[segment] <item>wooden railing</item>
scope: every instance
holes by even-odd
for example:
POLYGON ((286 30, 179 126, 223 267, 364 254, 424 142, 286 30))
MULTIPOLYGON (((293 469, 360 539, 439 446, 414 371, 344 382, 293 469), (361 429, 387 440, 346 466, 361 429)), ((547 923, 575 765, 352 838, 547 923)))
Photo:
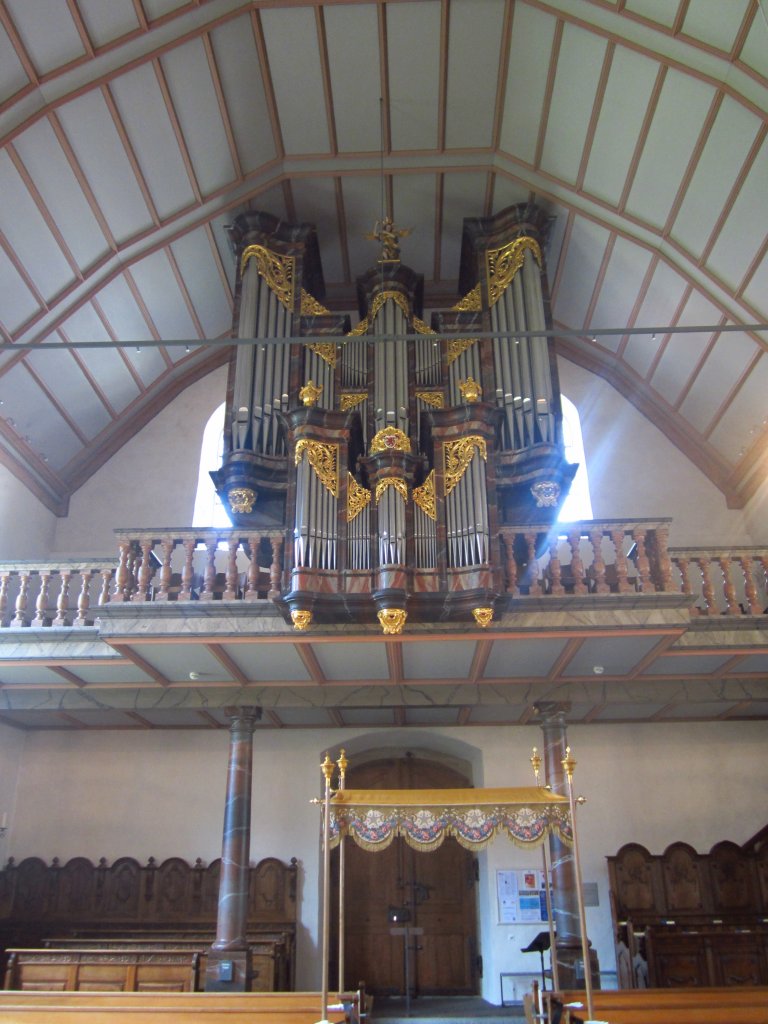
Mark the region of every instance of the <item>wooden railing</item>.
MULTIPOLYGON (((116 529, 118 559, 63 559, 45 562, 0 562, 0 627, 89 626, 106 603, 194 601, 264 602, 278 595, 282 584, 284 534, 280 531, 243 531, 232 529, 165 528, 149 530, 116 529)), ((602 520, 557 525, 550 532, 536 526, 501 527, 499 548, 506 594, 512 597, 604 599, 610 595, 647 595, 672 594, 688 598, 692 615, 717 616, 765 615, 768 610, 768 549, 754 547, 716 548, 668 548, 670 519, 602 520)))

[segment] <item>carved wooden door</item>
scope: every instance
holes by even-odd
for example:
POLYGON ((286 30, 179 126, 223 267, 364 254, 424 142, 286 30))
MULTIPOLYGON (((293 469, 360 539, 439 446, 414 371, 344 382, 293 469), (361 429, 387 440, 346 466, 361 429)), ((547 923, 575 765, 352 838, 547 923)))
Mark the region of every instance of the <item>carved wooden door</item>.
MULTIPOLYGON (((423 930, 422 934, 408 935, 410 983, 412 995, 476 994, 477 990, 477 971, 475 858, 452 838, 432 853, 416 852, 397 838, 386 851, 372 853, 362 850, 351 841, 346 842, 345 988, 354 988, 363 979, 370 991, 380 994, 405 993, 406 937, 391 934, 392 929, 401 925, 390 922, 390 910, 401 907, 411 916, 407 926, 423 930)), ((370 762, 349 773, 346 785, 351 788, 372 789, 395 788, 447 788, 467 786, 466 778, 448 766, 408 757, 370 762)), ((336 985, 337 968, 332 968, 331 985, 336 985)), ((333 877, 336 882, 338 860, 336 856, 333 877)), ((337 947, 335 935, 331 947, 335 951, 337 947)))

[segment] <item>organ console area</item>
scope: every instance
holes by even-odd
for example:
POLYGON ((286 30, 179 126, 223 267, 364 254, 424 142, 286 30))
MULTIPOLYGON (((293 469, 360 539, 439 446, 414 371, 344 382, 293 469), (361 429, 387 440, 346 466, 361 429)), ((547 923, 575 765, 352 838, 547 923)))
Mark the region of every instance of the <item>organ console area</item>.
MULTIPOLYGON (((545 259, 549 219, 540 208, 522 203, 490 218, 465 220, 459 281, 462 298, 452 309, 433 311, 429 325, 423 318, 423 278, 401 261, 400 240, 406 233, 385 217, 371 236, 381 244, 378 261, 357 280, 358 320, 326 308, 316 232, 310 224, 288 225, 262 213, 241 214, 229 230, 238 262, 235 327, 238 342, 231 366, 223 461, 213 480, 236 526, 253 531, 275 530, 284 532, 282 588, 275 602, 298 630, 317 622, 379 622, 386 633, 401 633, 407 621, 467 620, 485 627, 505 605, 504 565, 515 561, 500 532, 505 527, 547 528, 554 521, 577 467, 566 462, 562 440, 560 394, 551 337, 545 259)), ((276 555, 265 542, 255 554, 260 565, 269 566, 276 555)))

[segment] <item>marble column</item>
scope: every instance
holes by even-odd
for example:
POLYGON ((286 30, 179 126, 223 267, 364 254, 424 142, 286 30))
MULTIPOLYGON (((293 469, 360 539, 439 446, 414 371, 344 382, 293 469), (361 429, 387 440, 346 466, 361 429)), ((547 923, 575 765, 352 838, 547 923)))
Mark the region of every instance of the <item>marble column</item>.
POLYGON ((247 924, 249 889, 249 869, 253 730, 261 715, 261 707, 240 707, 228 709, 230 720, 230 751, 227 780, 216 937, 208 952, 205 982, 205 991, 249 991, 251 978, 251 959, 247 936, 247 924))
MULTIPOLYGON (((576 869, 572 847, 563 842, 557 834, 549 837, 552 872, 552 905, 557 937, 557 964, 560 989, 584 988, 585 984, 581 966, 583 958, 581 940, 576 869)), ((543 756, 545 781, 554 793, 568 797, 568 785, 562 762, 566 755, 567 738, 566 715, 571 706, 569 702, 540 701, 533 705, 543 731, 543 756)), ((590 948, 590 959, 592 967, 593 987, 599 987, 599 968, 595 951, 590 948)))

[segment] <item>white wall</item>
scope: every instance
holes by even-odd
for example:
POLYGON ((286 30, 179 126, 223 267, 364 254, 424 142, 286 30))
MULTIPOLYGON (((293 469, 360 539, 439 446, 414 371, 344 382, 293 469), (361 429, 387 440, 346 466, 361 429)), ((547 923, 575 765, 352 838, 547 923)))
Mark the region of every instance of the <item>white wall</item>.
MULTIPOLYGON (((6 844, 6 854, 66 860, 75 855, 112 860, 121 855, 162 860, 170 855, 209 861, 219 855, 229 735, 224 731, 28 733, 21 753, 16 816, 6 844)), ((587 911, 589 932, 605 970, 614 967, 605 857, 630 841, 638 841, 657 854, 675 840, 685 840, 704 853, 720 838, 743 842, 768 821, 768 781, 762 768, 768 735, 768 722, 722 724, 575 726, 568 731, 577 761, 576 790, 588 798, 578 817, 585 880, 598 882, 600 905, 587 911)), ((254 742, 252 861, 269 855, 300 860, 299 987, 316 987, 319 983, 317 944, 319 931, 319 883, 318 812, 308 801, 320 793, 319 764, 326 749, 335 757, 344 744, 353 763, 363 750, 408 746, 410 750, 440 750, 470 763, 475 785, 526 785, 530 783, 529 750, 541 740, 537 726, 368 732, 339 730, 257 731, 254 742)), ((518 952, 540 928, 536 926, 501 926, 496 923, 495 877, 497 869, 540 865, 540 853, 521 850, 500 838, 482 854, 479 902, 481 948, 485 966, 483 995, 498 1003, 500 971, 533 971, 532 957, 518 952)))
POLYGON ((560 357, 558 363, 561 391, 577 405, 580 414, 595 518, 672 517, 671 542, 673 546, 729 546, 753 543, 743 511, 728 509, 722 492, 643 415, 603 379, 560 357))
POLYGON ((0 462, 0 560, 37 559, 44 558, 51 549, 57 518, 0 462))

